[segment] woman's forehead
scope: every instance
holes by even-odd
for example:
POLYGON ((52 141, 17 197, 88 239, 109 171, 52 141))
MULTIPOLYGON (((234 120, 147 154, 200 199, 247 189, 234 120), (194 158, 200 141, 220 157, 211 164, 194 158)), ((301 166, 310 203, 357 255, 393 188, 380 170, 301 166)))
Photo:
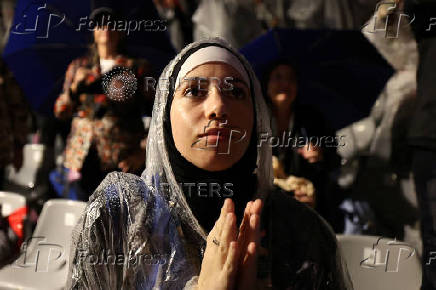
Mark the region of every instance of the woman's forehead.
POLYGON ((196 67, 189 72, 184 78, 191 78, 195 77, 202 78, 207 78, 214 77, 222 79, 227 77, 232 77, 236 79, 241 79, 243 78, 239 72, 235 68, 229 64, 221 62, 211 62, 203 64, 196 67))

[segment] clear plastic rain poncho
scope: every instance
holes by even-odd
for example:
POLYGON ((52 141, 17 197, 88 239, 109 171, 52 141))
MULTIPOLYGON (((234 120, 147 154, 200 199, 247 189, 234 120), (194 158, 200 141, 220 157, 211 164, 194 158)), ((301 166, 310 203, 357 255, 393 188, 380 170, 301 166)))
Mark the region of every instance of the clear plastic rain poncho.
MULTIPOLYGON (((146 169, 141 177, 117 172, 109 174, 92 195, 86 209, 73 233, 68 289, 184 289, 195 288, 206 243, 207 234, 194 216, 185 198, 183 191, 176 181, 169 159, 164 132, 164 122, 168 91, 164 88, 174 71, 195 50, 202 46, 214 45, 228 49, 239 58, 250 79, 256 117, 256 133, 271 133, 269 117, 259 84, 248 62, 225 42, 219 39, 210 39, 191 44, 181 51, 165 69, 160 78, 156 94, 147 146, 146 169), (170 184, 163 188, 162 183, 170 184)), ((261 241, 268 254, 258 258, 258 288, 289 289, 351 289, 350 284, 341 260, 334 235, 324 221, 312 210, 288 196, 272 190, 271 147, 264 142, 257 149, 257 189, 252 196, 264 198, 264 208, 261 219, 266 235, 261 241)))

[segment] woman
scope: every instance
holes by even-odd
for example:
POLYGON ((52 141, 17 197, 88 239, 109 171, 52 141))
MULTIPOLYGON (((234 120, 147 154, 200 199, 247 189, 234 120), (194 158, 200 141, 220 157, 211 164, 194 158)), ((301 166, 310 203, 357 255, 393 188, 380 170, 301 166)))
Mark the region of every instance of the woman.
POLYGON ((147 146, 146 169, 141 178, 128 174, 110 173, 91 197, 87 208, 74 231, 68 287, 74 289, 97 288, 176 289, 190 288, 205 289, 248 289, 272 287, 278 289, 347 289, 335 239, 328 227, 311 209, 280 193, 271 193, 272 183, 271 151, 268 145, 257 146, 258 135, 262 132, 270 132, 268 114, 259 85, 247 61, 220 39, 213 39, 194 43, 186 47, 166 68, 161 76, 153 110, 153 114, 147 146), (119 254, 119 263, 114 262, 114 255, 119 254), (226 195, 231 196, 220 209, 226 195), (170 80, 175 86, 165 85, 170 80), (243 223, 238 231, 236 224, 243 223))
MULTIPOLYGON (((142 117, 151 106, 147 102, 142 85, 143 75, 150 69, 145 61, 128 58, 120 53, 122 49, 122 33, 107 26, 97 26, 94 31, 94 44, 89 55, 75 60, 69 65, 66 75, 63 92, 56 101, 55 110, 56 118, 67 119, 73 117, 71 131, 67 141, 64 166, 70 170, 69 179, 74 180, 81 179, 80 184, 86 195, 80 198, 87 201, 89 193, 92 193, 108 172, 116 170, 140 174, 145 160, 145 148, 141 148, 140 144, 145 137, 145 131, 142 121, 142 117), (113 97, 106 95, 112 91, 103 92, 102 77, 107 73, 111 73, 117 67, 125 67, 130 69, 135 75, 138 82, 138 88, 133 96, 124 96, 122 92, 117 91, 113 97)), ((104 23, 100 20, 114 15, 101 13, 93 17, 97 23, 104 23)))
POLYGON ((5 174, 5 168, 10 164, 12 164, 17 172, 22 167, 23 159, 23 148, 26 143, 26 140, 29 129, 27 125, 28 118, 30 114, 28 106, 26 102, 22 91, 12 74, 7 68, 6 64, 0 57, 0 190, 3 190, 3 185, 5 174))
POLYGON ((315 194, 301 190, 295 190, 294 195, 296 199, 313 207, 332 225, 336 232, 341 232, 343 221, 338 205, 342 199, 340 188, 336 184, 332 173, 339 168, 339 159, 335 151, 337 145, 327 143, 325 138, 336 140, 334 131, 329 128, 326 121, 318 110, 311 106, 303 105, 300 98, 305 96, 298 96, 298 76, 294 64, 287 60, 279 60, 271 65, 264 78, 264 87, 266 100, 270 107, 272 114, 272 120, 273 136, 285 136, 292 141, 273 147, 273 155, 277 156, 285 176, 291 175, 299 178, 314 187, 315 194))

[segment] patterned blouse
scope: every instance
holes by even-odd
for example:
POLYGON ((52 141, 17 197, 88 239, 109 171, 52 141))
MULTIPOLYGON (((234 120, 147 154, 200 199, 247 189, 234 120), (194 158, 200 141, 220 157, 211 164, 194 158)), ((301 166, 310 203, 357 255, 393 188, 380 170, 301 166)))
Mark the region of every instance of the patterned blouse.
POLYGON ((88 57, 77 58, 69 66, 66 73, 63 91, 56 101, 54 109, 55 116, 64 119, 72 117, 72 125, 70 134, 67 141, 64 166, 70 169, 80 170, 91 147, 95 146, 100 160, 101 170, 112 170, 118 168, 118 163, 134 152, 141 149, 141 141, 147 136, 142 121, 142 116, 151 110, 152 99, 145 92, 143 79, 150 70, 149 64, 145 60, 131 59, 121 55, 115 58, 115 67, 127 67, 134 73, 138 84, 134 97, 127 102, 118 102, 110 100, 103 92, 101 81, 102 75, 100 65, 88 57), (85 79, 79 83, 75 94, 70 90, 77 73, 85 73, 85 79))

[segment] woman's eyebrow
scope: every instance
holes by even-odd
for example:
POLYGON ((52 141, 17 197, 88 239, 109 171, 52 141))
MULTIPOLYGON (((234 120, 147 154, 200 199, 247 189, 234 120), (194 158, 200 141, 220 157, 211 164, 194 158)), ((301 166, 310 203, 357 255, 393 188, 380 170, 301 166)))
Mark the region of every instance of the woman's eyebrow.
POLYGON ((196 81, 197 82, 207 80, 207 78, 203 77, 196 76, 192 77, 187 77, 185 76, 182 80, 181 78, 181 83, 183 82, 191 84, 192 81, 196 81))
POLYGON ((247 83, 243 80, 239 78, 235 77, 228 77, 224 79, 227 81, 229 81, 243 84, 244 85, 248 88, 246 89, 249 89, 249 87, 247 83))
POLYGON ((193 83, 199 86, 201 83, 202 82, 208 81, 209 80, 205 77, 200 77, 196 76, 194 77, 185 77, 181 79, 180 79, 179 83, 177 87, 177 90, 185 87, 192 86, 193 83))
MULTIPOLYGON (((201 83, 208 82, 212 80, 216 80, 220 78, 214 77, 206 77, 194 76, 192 77, 185 77, 181 80, 179 85, 178 88, 179 88, 192 85, 193 83, 198 85, 200 87, 201 83), (181 85, 184 84, 184 86, 181 85)), ((249 89, 249 85, 243 80, 237 77, 225 77, 221 79, 223 80, 222 81, 230 83, 239 83, 243 85, 248 89, 249 89)))

